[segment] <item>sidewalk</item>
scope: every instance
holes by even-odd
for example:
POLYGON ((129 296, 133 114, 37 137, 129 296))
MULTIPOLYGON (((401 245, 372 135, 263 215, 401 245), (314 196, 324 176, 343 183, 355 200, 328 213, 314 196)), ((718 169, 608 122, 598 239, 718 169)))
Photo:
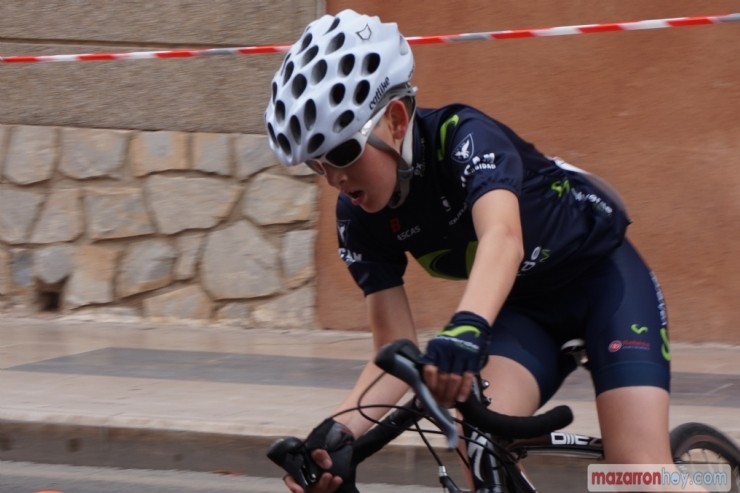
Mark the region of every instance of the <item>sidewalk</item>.
MULTIPOLYGON (((312 427, 333 411, 365 364, 372 344, 368 333, 353 332, 250 329, 215 326, 205 327, 81 321, 69 319, 22 319, 0 318, 0 460, 26 460, 67 464, 230 471, 258 476, 278 476, 280 471, 263 457, 267 446, 279 435, 305 436, 312 427)), ((740 346, 673 344, 673 426, 688 421, 701 421, 713 425, 740 442, 740 346)), ((567 430, 599 436, 589 376, 580 370, 572 375, 547 408, 564 403, 572 407, 577 420, 567 430)), ((418 438, 404 435, 383 457, 371 459, 378 469, 415 464, 428 454, 418 449, 418 438)))

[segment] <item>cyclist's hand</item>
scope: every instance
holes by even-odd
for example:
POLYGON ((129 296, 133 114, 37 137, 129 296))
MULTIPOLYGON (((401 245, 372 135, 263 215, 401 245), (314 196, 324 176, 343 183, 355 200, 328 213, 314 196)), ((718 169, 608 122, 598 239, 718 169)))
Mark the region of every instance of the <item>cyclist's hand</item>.
MULTIPOLYGON (((342 484, 344 480, 339 476, 335 476, 328 472, 324 472, 320 477, 318 482, 311 488, 311 493, 335 493, 342 484)), ((322 449, 317 449, 311 452, 312 459, 323 469, 328 471, 332 466, 331 457, 327 451, 322 449)), ((283 480, 291 493, 306 493, 300 485, 291 476, 286 475, 283 480)))
MULTIPOLYGON (((315 428, 309 435, 305 441, 305 446, 314 462, 322 471, 317 483, 311 489, 311 493, 340 493, 357 491, 354 485, 355 477, 355 468, 352 462, 352 457, 354 437, 347 427, 332 418, 328 418, 315 428)), ((289 476, 285 481, 292 493, 303 493, 301 487, 289 476)))
POLYGON ((472 384, 474 375, 479 372, 487 356, 487 348, 490 332, 489 324, 485 319, 472 312, 463 311, 456 313, 444 329, 429 341, 425 354, 421 362, 425 363, 424 372, 424 378, 427 385, 437 400, 445 406, 452 406, 457 401, 464 402, 468 397, 472 384))

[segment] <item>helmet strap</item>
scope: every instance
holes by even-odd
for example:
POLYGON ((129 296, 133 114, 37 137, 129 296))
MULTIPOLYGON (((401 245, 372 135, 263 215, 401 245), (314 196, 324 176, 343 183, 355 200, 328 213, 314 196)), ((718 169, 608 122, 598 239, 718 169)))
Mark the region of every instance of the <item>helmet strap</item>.
POLYGON ((391 155, 396 160, 397 170, 397 178, 395 188, 388 205, 389 207, 394 209, 400 207, 405 201, 410 190, 410 181, 413 175, 413 169, 409 163, 412 158, 413 150, 413 140, 412 136, 413 132, 414 114, 412 114, 404 139, 401 146, 401 153, 381 139, 373 134, 368 137, 368 144, 391 155))

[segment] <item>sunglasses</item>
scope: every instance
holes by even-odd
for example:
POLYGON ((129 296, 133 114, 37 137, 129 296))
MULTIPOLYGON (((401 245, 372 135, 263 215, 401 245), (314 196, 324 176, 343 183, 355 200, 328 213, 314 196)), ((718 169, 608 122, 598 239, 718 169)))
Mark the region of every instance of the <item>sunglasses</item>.
POLYGON ((386 105, 364 124, 362 128, 348 140, 339 145, 322 155, 312 159, 306 160, 305 163, 312 171, 322 176, 326 174, 325 166, 331 166, 335 168, 345 168, 353 164, 361 157, 370 136, 384 115, 388 105, 386 105))

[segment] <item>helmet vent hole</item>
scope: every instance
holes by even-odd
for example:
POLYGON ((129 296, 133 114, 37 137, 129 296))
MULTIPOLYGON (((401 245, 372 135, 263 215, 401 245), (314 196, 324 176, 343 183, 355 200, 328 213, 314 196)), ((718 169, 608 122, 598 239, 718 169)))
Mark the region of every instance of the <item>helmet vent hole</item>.
POLYGON ((339 25, 340 21, 340 19, 336 17, 335 18, 329 28, 326 32, 325 34, 330 32, 334 30, 339 25))
POLYGON ((328 44, 325 52, 327 55, 332 53, 340 49, 344 45, 345 39, 345 34, 340 32, 332 38, 332 40, 328 44))
POLYGON ((339 83, 334 85, 331 90, 330 96, 332 105, 339 105, 343 101, 346 91, 344 84, 339 83))
POLYGON ((324 135, 319 133, 319 134, 314 135, 310 138, 308 143, 307 148, 308 153, 315 153, 323 144, 325 139, 324 135))
POLYGON ((371 53, 366 56, 363 61, 363 73, 367 75, 372 74, 376 72, 380 64, 380 56, 376 53, 371 53))
POLYGON ((300 123, 297 117, 295 115, 290 118, 290 127, 292 135, 294 141, 300 141, 302 132, 300 123))
POLYGON ((342 113, 336 120, 334 124, 334 131, 338 133, 345 129, 354 119, 354 111, 348 110, 342 113))
POLYGON ((355 63, 355 57, 351 54, 343 56, 339 63, 339 72, 344 76, 348 76, 352 71, 354 67, 355 63))
POLYGON ((291 146, 289 141, 287 137, 282 133, 280 133, 277 137, 277 141, 280 147, 284 154, 289 155, 291 154, 291 146))
POLYGON ((277 83, 273 82, 271 86, 272 92, 272 102, 275 103, 277 95, 277 92, 278 88, 277 83))
POLYGON ((304 124, 306 129, 310 131, 314 126, 316 122, 317 116, 316 103, 312 100, 308 100, 305 105, 303 118, 304 124))
POLYGON ((286 110, 284 102, 282 100, 278 100, 275 105, 275 115, 277 122, 281 124, 284 122, 285 118, 285 112, 286 110))
POLYGON ((294 98, 298 99, 304 92, 307 86, 307 80, 303 75, 299 74, 294 78, 292 85, 292 93, 294 98))
POLYGON ((314 46, 307 51, 304 55, 303 57, 302 66, 306 66, 309 63, 315 58, 319 51, 318 46, 314 46))
POLYGON ((313 39, 313 37, 311 33, 307 33, 303 38, 301 42, 301 47, 298 53, 302 52, 309 46, 313 39))
POLYGON ((294 66, 293 62, 290 62, 286 65, 285 70, 283 76, 283 86, 285 86, 290 79, 293 73, 294 67, 294 66))
POLYGON ((319 60, 315 65, 312 70, 311 75, 311 84, 317 84, 323 80, 327 73, 327 63, 323 60, 319 60))
POLYGON ((370 83, 366 80, 362 80, 355 88, 354 98, 355 104, 360 105, 364 103, 369 95, 370 91, 370 83))
POLYGON ((269 124, 267 126, 270 139, 273 143, 276 143, 276 139, 277 141, 275 134, 274 129, 271 123, 267 123, 269 124))

